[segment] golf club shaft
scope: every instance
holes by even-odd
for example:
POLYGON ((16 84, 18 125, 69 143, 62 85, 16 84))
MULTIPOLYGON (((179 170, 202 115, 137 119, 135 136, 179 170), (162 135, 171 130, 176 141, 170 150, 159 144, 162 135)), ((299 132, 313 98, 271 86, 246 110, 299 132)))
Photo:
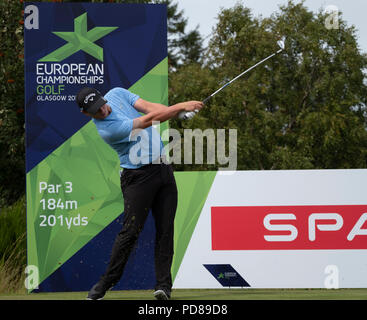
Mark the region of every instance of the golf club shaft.
MULTIPOLYGON (((283 48, 281 48, 281 49, 265 58, 246 70, 242 73, 240 74, 224 85, 212 94, 206 98, 202 101, 204 105, 214 96, 226 87, 239 78, 256 67, 274 56, 279 53, 283 51, 283 48)), ((197 112, 198 114, 198 110, 195 110, 195 111, 183 113, 182 117, 179 117, 184 120, 191 119, 197 112)))
POLYGON ((246 70, 224 85, 212 94, 203 100, 204 105, 207 102, 214 96, 226 87, 239 78, 256 67, 274 56, 282 51, 284 49, 279 49, 278 51, 270 55, 264 59, 254 65, 246 70))

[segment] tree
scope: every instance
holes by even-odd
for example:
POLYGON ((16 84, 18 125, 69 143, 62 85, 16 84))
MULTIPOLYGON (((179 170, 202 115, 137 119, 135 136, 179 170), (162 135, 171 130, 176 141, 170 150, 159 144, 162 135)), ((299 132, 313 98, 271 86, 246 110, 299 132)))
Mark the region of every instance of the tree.
POLYGON ((12 203, 24 194, 25 184, 24 135, 24 67, 23 32, 22 4, 18 1, 5 0, 0 3, 0 25, 2 26, 0 30, 0 105, 0 207, 8 203, 12 203))
POLYGON ((170 71, 177 70, 178 67, 183 64, 189 64, 195 62, 201 62, 203 50, 202 45, 202 39, 197 27, 196 29, 186 33, 186 29, 188 20, 183 17, 183 11, 178 11, 178 3, 174 4, 169 0, 164 0, 160 3, 167 3, 168 27, 168 54, 170 71))
POLYGON ((177 128, 193 127, 236 128, 238 132, 238 169, 244 170, 271 169, 296 169, 365 168, 367 163, 366 102, 367 89, 363 72, 367 65, 367 56, 358 49, 355 27, 350 27, 340 18, 338 30, 328 30, 324 24, 326 16, 320 12, 314 13, 308 10, 303 3, 295 4, 290 0, 287 5, 281 6, 279 11, 268 18, 254 17, 249 9, 240 4, 230 9, 222 10, 218 17, 218 23, 209 45, 207 64, 203 67, 190 65, 175 75, 171 82, 170 92, 174 102, 187 99, 202 99, 215 90, 225 81, 231 79, 278 49, 275 42, 282 36, 286 36, 286 47, 285 52, 273 58, 234 83, 219 94, 192 121, 185 123, 174 123, 177 128), (187 82, 183 79, 191 74, 191 80, 187 82), (185 96, 184 92, 188 92, 191 96, 185 96))
MULTIPOLYGON (((197 30, 186 32, 187 21, 172 0, 135 0, 140 3, 165 2, 168 6, 169 55, 170 60, 169 79, 169 104, 193 99, 202 100, 217 89, 222 84, 277 50, 276 42, 282 35, 286 36, 286 50, 238 80, 219 94, 192 120, 186 122, 171 120, 171 127, 181 130, 188 128, 210 128, 237 129, 238 143, 238 170, 286 169, 367 168, 366 102, 367 89, 364 71, 367 65, 367 57, 358 47, 355 27, 347 25, 340 15, 338 30, 328 30, 325 26, 326 16, 321 12, 315 13, 308 10, 303 2, 296 4, 290 1, 269 18, 254 17, 250 9, 241 4, 221 11, 218 16, 218 23, 205 53, 201 46, 201 38, 197 30)), ((24 111, 22 1, 3 0, 0 4, 1 29, 0 58, 1 77, 0 88, 0 206, 6 202, 11 203, 24 193, 25 180, 24 169, 24 111)), ((214 170, 218 168, 218 164, 212 166, 180 165, 175 168, 181 170, 214 170)))

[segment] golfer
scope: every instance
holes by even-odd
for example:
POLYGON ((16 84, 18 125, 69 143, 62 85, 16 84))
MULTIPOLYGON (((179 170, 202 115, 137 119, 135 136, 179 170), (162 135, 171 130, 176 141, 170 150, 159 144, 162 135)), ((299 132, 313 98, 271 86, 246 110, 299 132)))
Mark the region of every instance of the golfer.
POLYGON ((113 88, 103 96, 97 89, 84 87, 77 95, 77 102, 82 113, 92 118, 100 135, 118 154, 122 171, 120 179, 124 202, 124 216, 123 225, 115 240, 107 269, 98 282, 93 286, 88 294, 87 299, 95 300, 103 298, 107 290, 114 286, 120 279, 131 252, 143 227, 150 208, 154 218, 156 231, 155 248, 155 267, 156 283, 154 295, 158 300, 165 300, 170 299, 172 286, 171 269, 173 250, 174 219, 177 206, 177 189, 172 167, 164 163, 163 146, 159 133, 152 126, 152 121, 163 122, 177 116, 181 112, 200 110, 203 106, 203 102, 197 101, 182 102, 169 107, 159 104, 149 102, 123 88, 113 88))

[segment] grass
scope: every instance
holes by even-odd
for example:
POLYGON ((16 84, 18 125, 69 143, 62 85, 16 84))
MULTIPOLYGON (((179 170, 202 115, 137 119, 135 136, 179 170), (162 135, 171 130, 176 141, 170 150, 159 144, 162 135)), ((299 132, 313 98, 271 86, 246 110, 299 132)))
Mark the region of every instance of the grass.
POLYGON ((24 269, 25 271, 25 262, 21 263, 24 259, 25 253, 25 249, 21 249, 23 240, 26 236, 25 232, 23 235, 19 237, 15 243, 11 247, 13 248, 9 256, 5 260, 4 255, 0 261, 0 293, 11 293, 23 294, 27 291, 24 286, 25 276, 24 269))
POLYGON ((26 219, 25 198, 23 197, 11 206, 1 209, 0 214, 0 293, 25 293, 24 284, 25 275, 24 273, 26 262, 26 219))
MULTIPOLYGON (((25 197, 23 196, 16 202, 12 205, 4 208, 0 208, 0 257, 10 254, 10 249, 11 249, 9 245, 14 243, 19 236, 23 235, 26 231, 26 210, 25 197)), ((25 242, 24 245, 25 248, 25 242)))
MULTIPOLYGON (((271 289, 174 289, 172 293, 172 300, 367 300, 367 289, 361 289, 271 289)), ((23 294, 0 294, 0 300, 85 300, 87 292, 61 292, 59 293, 45 293, 23 294)), ((154 300, 152 290, 131 290, 127 291, 110 291, 105 295, 105 300, 154 300)))

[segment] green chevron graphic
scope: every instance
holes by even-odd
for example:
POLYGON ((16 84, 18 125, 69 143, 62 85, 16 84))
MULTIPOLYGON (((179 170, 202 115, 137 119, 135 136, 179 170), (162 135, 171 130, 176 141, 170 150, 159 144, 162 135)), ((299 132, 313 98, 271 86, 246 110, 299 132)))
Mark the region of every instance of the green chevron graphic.
MULTIPOLYGON (((165 58, 156 66, 145 75, 129 89, 131 91, 138 95, 143 99, 151 102, 165 104, 163 105, 168 105, 168 58, 165 58)), ((161 126, 159 127, 161 135, 164 130, 169 129, 169 122, 167 121, 159 125, 161 126)), ((165 141, 162 142, 165 144, 165 141)))
POLYGON ((58 62, 63 60, 67 58, 73 54, 81 50, 89 54, 99 60, 103 62, 103 48, 95 44, 94 42, 110 33, 119 27, 96 27, 87 32, 87 13, 85 13, 74 19, 74 32, 53 32, 54 34, 67 41, 68 43, 56 50, 47 55, 38 61, 58 62))
MULTIPOLYGON (((75 134, 27 174, 27 217, 28 265, 38 266, 40 283, 60 267, 123 212, 123 203, 118 172, 119 168, 119 161, 117 155, 100 137, 93 122, 91 121, 75 134)), ((178 271, 217 172, 176 172, 175 174, 179 195, 175 223, 175 242, 174 249, 175 253, 172 268, 173 281, 178 271)), ((166 104, 168 100, 168 84, 167 79, 168 67, 166 58, 129 89, 146 100, 166 104)))
MULTIPOLYGON (((48 277, 122 213, 124 208, 119 179, 119 159, 114 150, 105 143, 99 135, 94 124, 91 120, 76 133, 29 172, 27 174, 27 231, 28 265, 39 266, 39 284, 48 277)), ((167 59, 164 59, 133 86, 129 90, 150 101, 165 103, 168 99, 168 68, 167 59)))
POLYGON ((130 90, 141 97, 143 99, 152 102, 168 105, 168 85, 167 81, 168 71, 168 58, 165 58, 156 66, 145 75, 128 90, 130 90))
POLYGON ((119 180, 119 166, 117 154, 100 138, 93 122, 91 121, 27 174, 27 230, 28 252, 28 264, 38 266, 40 283, 66 261, 123 211, 123 204, 119 180))
POLYGON ((175 175, 178 192, 178 205, 176 213, 175 223, 174 256, 172 266, 172 277, 174 281, 195 228, 203 207, 205 203, 216 174, 215 171, 198 171, 194 172, 176 172, 175 175))

